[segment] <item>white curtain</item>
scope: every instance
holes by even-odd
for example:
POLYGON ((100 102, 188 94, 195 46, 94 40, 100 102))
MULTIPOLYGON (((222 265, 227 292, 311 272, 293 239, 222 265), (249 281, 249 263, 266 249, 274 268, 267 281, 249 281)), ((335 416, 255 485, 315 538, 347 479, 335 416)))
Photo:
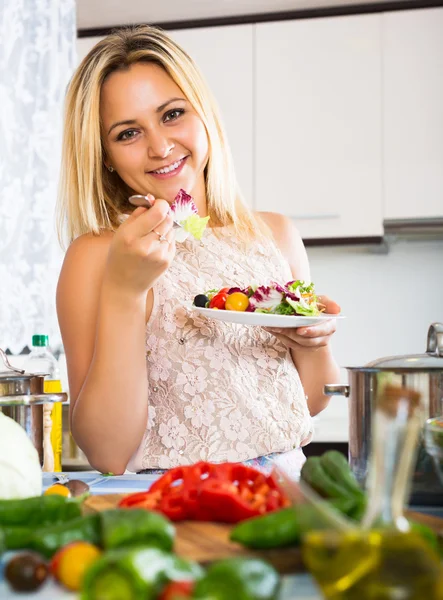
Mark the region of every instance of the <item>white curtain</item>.
POLYGON ((76 23, 75 0, 0 0, 0 285, 0 347, 18 354, 26 345, 30 346, 33 333, 48 333, 53 349, 61 343, 55 308, 55 290, 62 257, 55 230, 54 214, 59 174, 62 128, 61 118, 66 87, 75 65, 76 23))

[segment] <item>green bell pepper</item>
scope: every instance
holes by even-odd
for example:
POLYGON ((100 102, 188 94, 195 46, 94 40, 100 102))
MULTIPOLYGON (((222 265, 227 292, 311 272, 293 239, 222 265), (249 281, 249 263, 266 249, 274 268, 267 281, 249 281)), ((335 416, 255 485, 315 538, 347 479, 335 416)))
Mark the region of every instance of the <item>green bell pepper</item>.
POLYGON ((199 600, 274 600, 278 597, 280 585, 280 577, 274 568, 268 563, 259 559, 240 558, 236 557, 218 561, 209 567, 205 576, 196 583, 192 599, 199 600))
POLYGON ((300 515, 298 511, 292 507, 266 514, 262 516, 252 518, 241 522, 235 526, 230 535, 230 539, 247 547, 257 549, 262 549, 275 548, 296 545, 300 542, 301 537, 300 520, 300 515))
POLYGON ((100 545, 101 539, 101 526, 99 514, 93 514, 84 517, 80 517, 64 523, 59 523, 55 525, 37 529, 32 536, 29 543, 26 547, 39 553, 46 558, 50 558, 61 548, 72 542, 81 541, 86 541, 95 545, 100 545))
MULTIPOLYGON (((276 548, 299 545, 302 536, 308 529, 322 528, 321 517, 317 508, 308 504, 304 504, 291 507, 246 520, 238 524, 231 532, 230 539, 250 548, 259 549, 276 548)), ((337 498, 326 503, 333 506, 338 511, 347 516, 355 510, 356 502, 354 498, 337 498)))
POLYGON ((81 516, 81 503, 76 499, 66 498, 59 495, 50 495, 46 496, 39 496, 22 499, 12 500, 0 500, 0 526, 25 526, 30 528, 47 524, 54 524, 58 522, 64 522, 77 517, 81 516))
POLYGON ((165 551, 172 551, 174 542, 175 533, 175 529, 171 522, 159 513, 149 511, 142 509, 121 509, 119 510, 109 510, 99 513, 101 525, 101 546, 105 549, 112 549, 120 547, 131 546, 142 544, 148 546, 155 547, 165 551))
POLYGON ((322 465, 321 458, 316 456, 308 458, 304 464, 301 471, 301 479, 307 483, 319 494, 325 498, 336 498, 345 497, 350 495, 348 489, 343 485, 342 481, 337 481, 331 478, 322 465))
POLYGON ((175 529, 171 522, 161 515, 141 509, 124 510, 120 509, 114 509, 46 526, 38 528, 18 527, 0 527, 0 531, 7 550, 27 549, 34 550, 49 558, 60 548, 71 542, 78 541, 86 541, 106 549, 113 549, 118 547, 142 544, 159 548, 166 551, 171 551, 173 547, 175 529))
POLYGON ((350 494, 352 494, 359 498, 364 497, 365 494, 354 475, 345 456, 341 452, 334 450, 329 450, 320 457, 320 462, 323 469, 332 480, 339 484, 350 494))
POLYGON ((98 513, 84 517, 80 517, 70 520, 65 523, 57 523, 38 528, 14 527, 6 527, 0 528, 0 533, 3 535, 5 544, 7 550, 16 550, 23 549, 34 550, 40 553, 47 558, 50 558, 58 549, 71 542, 78 541, 87 541, 94 544, 99 544, 101 539, 100 528, 100 521, 98 513))
POLYGON ((106 552, 88 569, 83 582, 81 600, 155 600, 165 585, 171 581, 194 581, 202 577, 203 572, 198 564, 188 561, 156 548, 142 547, 133 547, 129 548, 120 548, 106 552))
POLYGON ((443 545, 440 541, 439 535, 432 529, 428 526, 424 524, 419 523, 411 519, 408 519, 408 522, 412 531, 420 535, 437 554, 441 557, 443 557, 443 545))
POLYGON ((27 548, 29 548, 32 540, 33 534, 34 536, 36 530, 25 527, 0 527, 0 535, 3 539, 4 545, 6 550, 17 550, 27 548))

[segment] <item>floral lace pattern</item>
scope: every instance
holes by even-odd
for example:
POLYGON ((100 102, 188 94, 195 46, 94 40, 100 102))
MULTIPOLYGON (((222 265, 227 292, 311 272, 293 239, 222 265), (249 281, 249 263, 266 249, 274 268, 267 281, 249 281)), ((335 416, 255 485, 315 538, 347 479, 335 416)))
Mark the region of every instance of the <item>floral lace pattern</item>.
POLYGON ((165 469, 202 460, 215 461, 243 461, 277 452, 285 452, 299 446, 312 430, 311 419, 300 379, 287 348, 270 333, 261 328, 210 320, 191 309, 190 305, 195 295, 210 289, 226 286, 244 286, 254 283, 265 284, 271 280, 284 281, 291 279, 290 267, 272 241, 255 243, 252 249, 242 251, 231 227, 220 229, 218 237, 209 228, 200 243, 190 239, 178 245, 175 259, 169 269, 155 285, 153 313, 147 326, 146 353, 149 388, 149 421, 141 444, 127 467, 132 471, 153 468, 165 469))

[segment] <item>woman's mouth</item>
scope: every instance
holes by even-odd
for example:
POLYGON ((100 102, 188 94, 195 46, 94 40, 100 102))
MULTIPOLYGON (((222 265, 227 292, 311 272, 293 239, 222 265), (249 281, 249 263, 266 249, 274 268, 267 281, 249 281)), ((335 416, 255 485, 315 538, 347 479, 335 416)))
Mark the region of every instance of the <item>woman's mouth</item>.
POLYGON ((176 176, 179 172, 180 173, 188 157, 187 156, 165 167, 161 168, 157 170, 149 171, 148 174, 158 179, 164 179, 176 176))

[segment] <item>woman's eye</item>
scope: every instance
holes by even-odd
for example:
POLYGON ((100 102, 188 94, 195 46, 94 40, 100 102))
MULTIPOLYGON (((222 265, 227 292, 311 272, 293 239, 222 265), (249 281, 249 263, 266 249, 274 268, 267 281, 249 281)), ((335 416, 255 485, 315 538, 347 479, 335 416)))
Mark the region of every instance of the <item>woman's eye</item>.
POLYGON ((120 133, 117 138, 117 141, 126 141, 134 138, 137 133, 137 131, 132 129, 131 130, 127 130, 123 132, 120 133))
POLYGON ((184 113, 184 109, 175 109, 166 113, 164 117, 164 122, 172 121, 175 120, 184 113))

